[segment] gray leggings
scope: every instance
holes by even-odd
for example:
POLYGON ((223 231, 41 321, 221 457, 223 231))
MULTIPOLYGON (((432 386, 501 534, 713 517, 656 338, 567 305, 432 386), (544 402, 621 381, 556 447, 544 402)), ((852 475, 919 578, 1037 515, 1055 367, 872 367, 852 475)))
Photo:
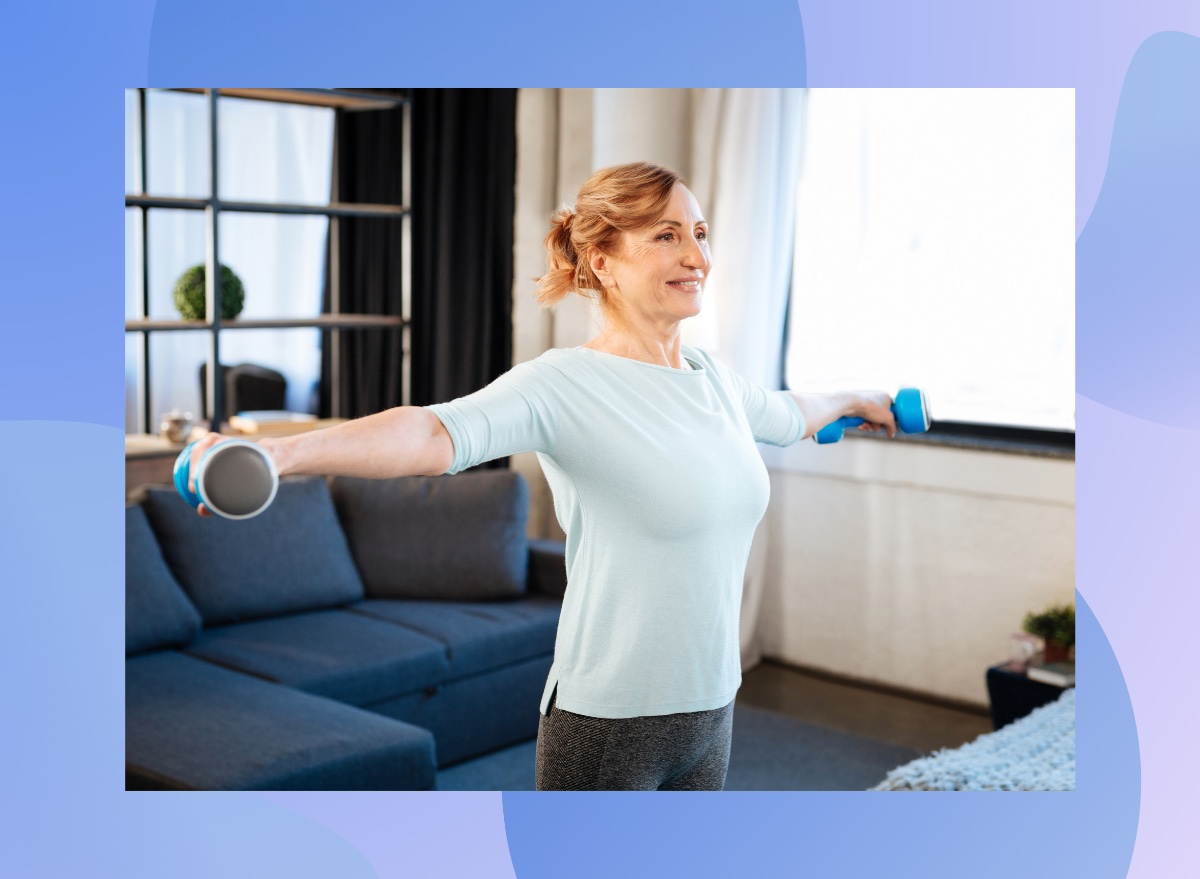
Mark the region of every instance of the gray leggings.
POLYGON ((535 770, 536 790, 723 790, 730 754, 734 701, 720 708, 703 711, 625 718, 598 718, 562 710, 555 705, 556 691, 551 698, 549 715, 539 715, 535 770))

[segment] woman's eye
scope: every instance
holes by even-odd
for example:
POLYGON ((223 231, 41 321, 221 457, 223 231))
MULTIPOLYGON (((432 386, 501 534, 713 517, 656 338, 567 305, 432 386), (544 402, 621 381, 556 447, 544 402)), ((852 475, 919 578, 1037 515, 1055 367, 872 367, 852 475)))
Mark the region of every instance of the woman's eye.
POLYGON ((667 232, 659 236, 659 240, 663 240, 668 239, 673 237, 673 233, 667 232))
POLYGON ((703 230, 699 230, 697 233, 698 240, 707 240, 707 232, 703 230))

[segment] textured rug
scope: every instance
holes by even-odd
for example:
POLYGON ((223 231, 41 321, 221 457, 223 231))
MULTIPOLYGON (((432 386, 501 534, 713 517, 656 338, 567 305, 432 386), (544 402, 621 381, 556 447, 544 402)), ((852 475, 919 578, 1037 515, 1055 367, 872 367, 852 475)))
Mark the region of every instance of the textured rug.
POLYGON ((894 769, 872 790, 1075 790, 1075 687, 1070 687, 1056 700, 997 730, 956 749, 943 749, 894 769))
MULTIPOLYGON (((919 751, 803 722, 786 715, 735 703, 733 740, 725 790, 863 790, 882 779, 893 768, 920 755, 919 751)), ((436 777, 438 790, 535 790, 534 761, 536 740, 532 740, 441 770, 436 777)))

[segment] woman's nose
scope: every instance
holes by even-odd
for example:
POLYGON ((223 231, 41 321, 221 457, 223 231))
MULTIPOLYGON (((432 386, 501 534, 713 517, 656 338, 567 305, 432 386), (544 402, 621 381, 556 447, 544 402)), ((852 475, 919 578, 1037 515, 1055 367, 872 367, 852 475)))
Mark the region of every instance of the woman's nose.
POLYGON ((708 265, 708 255, 703 245, 699 240, 693 236, 688 239, 688 246, 685 247, 683 257, 683 264, 690 268, 702 268, 707 269, 708 265))

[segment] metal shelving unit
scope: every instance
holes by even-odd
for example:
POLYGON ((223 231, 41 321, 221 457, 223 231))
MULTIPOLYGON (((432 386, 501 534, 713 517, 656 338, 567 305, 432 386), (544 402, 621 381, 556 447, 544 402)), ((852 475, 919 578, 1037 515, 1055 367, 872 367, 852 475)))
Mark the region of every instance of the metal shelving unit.
MULTIPOLYGON (((150 332, 177 331, 200 331, 209 332, 208 375, 216 377, 220 351, 220 334, 226 330, 308 328, 329 329, 332 348, 332 416, 340 417, 341 404, 338 379, 341 330, 400 329, 402 341, 402 403, 407 405, 410 395, 411 245, 411 111, 408 97, 383 96, 340 89, 169 89, 173 91, 203 93, 208 100, 210 164, 210 193, 208 198, 177 198, 147 194, 146 88, 139 88, 140 193, 125 195, 125 206, 141 208, 140 236, 142 317, 125 321, 125 331, 142 335, 142 354, 139 366, 139 432, 154 433, 150 387, 150 332), (218 195, 218 122, 217 103, 220 96, 326 107, 349 113, 402 108, 402 206, 337 202, 321 205, 221 201, 218 195), (331 312, 311 318, 243 319, 221 321, 218 218, 221 212, 324 215, 329 217, 331 243, 330 290, 331 312), (194 321, 149 318, 148 212, 155 208, 204 211, 206 228, 206 310, 210 320, 194 321), (349 314, 341 312, 339 257, 340 217, 364 217, 399 220, 402 224, 401 316, 349 314)), ((209 380, 207 406, 214 429, 225 419, 223 381, 209 380)))

